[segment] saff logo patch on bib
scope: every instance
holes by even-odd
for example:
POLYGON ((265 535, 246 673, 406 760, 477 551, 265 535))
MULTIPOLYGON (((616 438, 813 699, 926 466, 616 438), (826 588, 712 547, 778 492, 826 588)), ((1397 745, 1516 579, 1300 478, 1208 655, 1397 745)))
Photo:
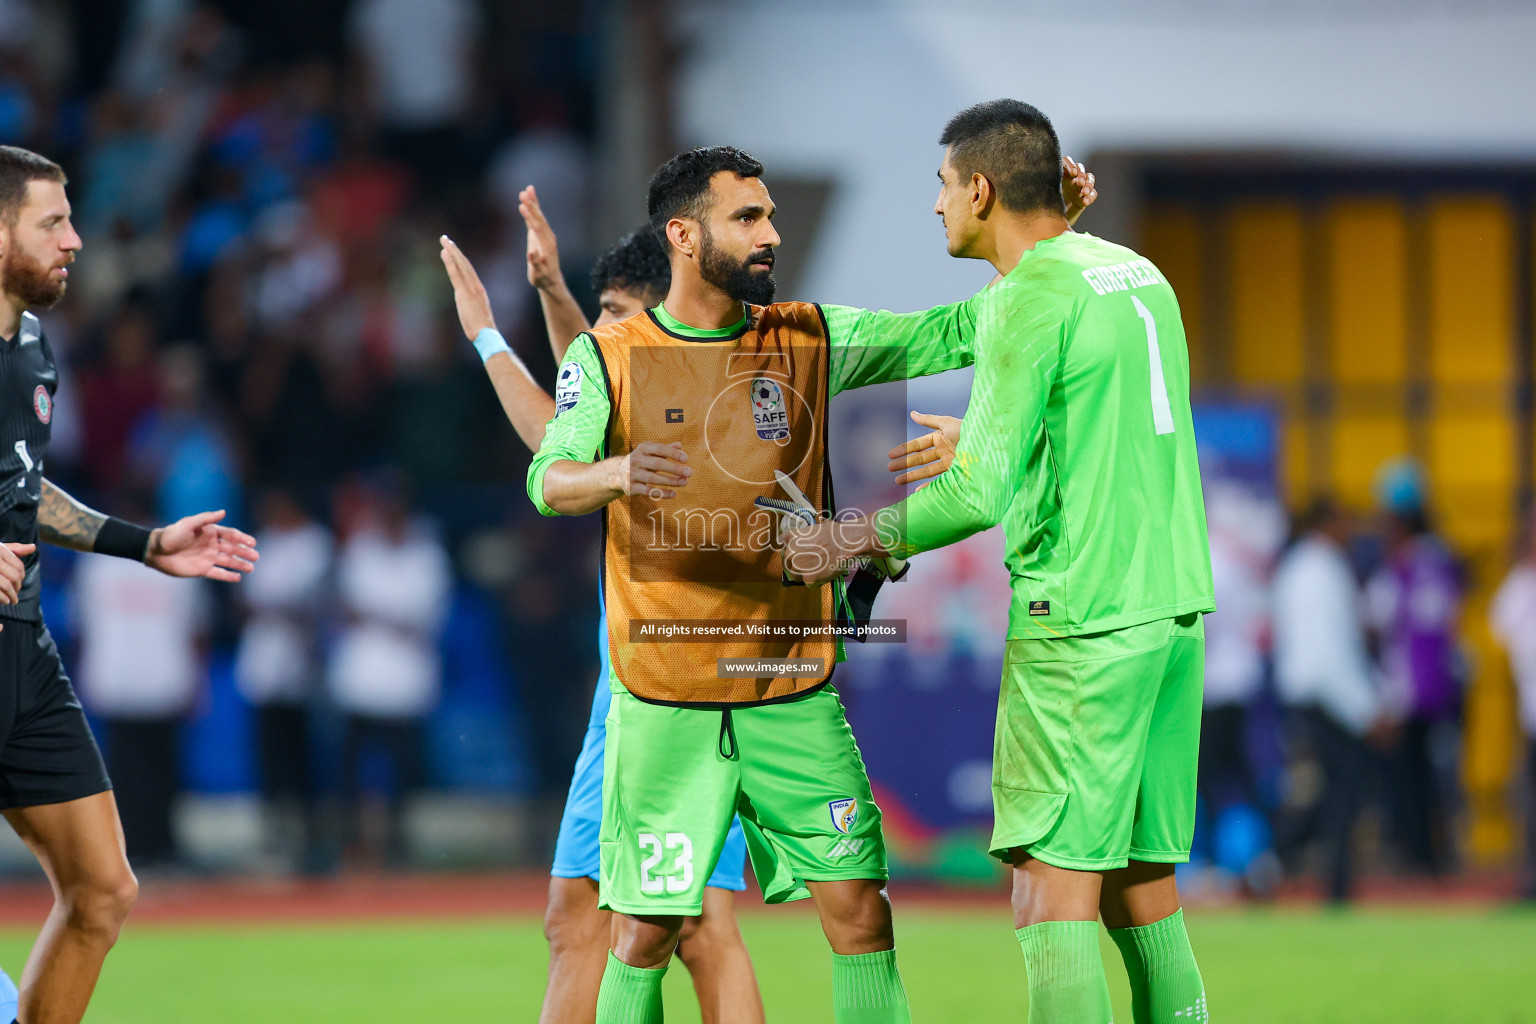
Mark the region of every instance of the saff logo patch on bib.
POLYGON ((47 424, 51 421, 52 405, 51 397, 44 385, 38 385, 34 392, 34 410, 38 418, 42 423, 47 424))
POLYGON ((769 378, 757 377, 752 380, 751 389, 752 411, 757 434, 763 440, 780 441, 789 438, 789 421, 787 405, 782 387, 779 383, 769 378))
POLYGON ((580 397, 583 372, 580 364, 572 362, 562 366, 558 377, 555 398, 557 416, 576 405, 580 397))
POLYGON ((856 798, 847 798, 829 802, 829 810, 834 828, 840 833, 848 834, 858 821, 858 807, 856 798))

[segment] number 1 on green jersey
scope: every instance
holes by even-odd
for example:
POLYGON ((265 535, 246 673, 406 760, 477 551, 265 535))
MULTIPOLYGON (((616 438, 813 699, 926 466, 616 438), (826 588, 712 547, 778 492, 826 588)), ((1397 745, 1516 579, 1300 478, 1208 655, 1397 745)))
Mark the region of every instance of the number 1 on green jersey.
POLYGON ((1152 312, 1133 294, 1131 299, 1138 315, 1144 322, 1146 330, 1150 372, 1150 383, 1151 401, 1156 435, 1171 434, 1175 428, 1162 365, 1155 321, 1152 312))

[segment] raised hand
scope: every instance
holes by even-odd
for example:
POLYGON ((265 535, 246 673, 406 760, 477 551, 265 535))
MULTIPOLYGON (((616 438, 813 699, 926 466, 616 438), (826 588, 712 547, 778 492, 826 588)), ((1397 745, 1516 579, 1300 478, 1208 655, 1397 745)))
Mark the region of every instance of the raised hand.
POLYGON ((0 545, 0 604, 16 604, 25 578, 26 571, 23 559, 35 550, 35 544, 5 543, 0 545))
POLYGON ((534 186, 527 186, 519 194, 519 210, 526 226, 526 253, 528 281, 538 292, 550 344, 556 363, 562 362, 568 348, 579 334, 591 326, 570 290, 561 271, 556 236, 543 213, 534 186))
POLYGON ((474 340, 483 329, 495 327, 488 294, 472 265, 456 244, 445 234, 440 237, 441 250, 440 255, 453 287, 455 304, 462 328, 469 339, 474 340))
POLYGON ((894 481, 898 484, 906 484, 932 478, 947 470, 954 460, 962 422, 960 418, 920 413, 912 410, 911 417, 919 425, 932 428, 929 433, 894 447, 889 453, 889 471, 901 473, 894 481))
POLYGON ((242 573, 250 573, 259 557, 255 538, 231 527, 217 525, 227 514, 220 510, 189 516, 152 532, 144 563, 168 575, 185 578, 202 577, 228 582, 238 582, 242 573))
POLYGON ((564 279, 560 269, 557 238, 541 210, 535 188, 530 185, 519 192, 519 210, 527 229, 527 246, 526 253, 528 282, 539 291, 554 291, 564 287, 564 279))
POLYGON ((1063 194, 1067 208, 1067 218, 1070 223, 1074 223, 1087 207, 1097 199, 1096 178, 1084 165, 1077 162, 1070 157, 1064 157, 1062 177, 1063 194))
POLYGON ((692 472, 687 463, 688 457, 679 443, 641 442, 628 454, 617 460, 619 477, 616 484, 626 495, 642 495, 657 499, 675 497, 677 488, 685 486, 692 472))

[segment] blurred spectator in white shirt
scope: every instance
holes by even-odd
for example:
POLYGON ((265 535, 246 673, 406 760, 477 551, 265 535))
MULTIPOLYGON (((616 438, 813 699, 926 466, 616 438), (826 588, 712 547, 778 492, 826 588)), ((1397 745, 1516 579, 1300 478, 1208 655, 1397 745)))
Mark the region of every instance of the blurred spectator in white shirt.
POLYGON ((364 780, 364 766, 376 763, 375 753, 384 753, 393 764, 393 779, 385 800, 386 856, 397 863, 405 854, 400 818, 405 796, 425 784, 423 720, 439 704, 441 669, 438 641, 448 614, 452 585, 450 558, 429 523, 411 515, 403 479, 386 473, 347 491, 354 504, 345 517, 350 520, 337 564, 337 603, 346 620, 331 656, 328 674, 329 695, 344 715, 343 792, 354 813, 361 813, 363 792, 375 780, 364 780))
POLYGON ((1536 507, 1526 516, 1515 563, 1497 591, 1490 608, 1490 625, 1495 636, 1507 652, 1518 695, 1520 724, 1526 739, 1526 843, 1525 899, 1536 901, 1536 507))
POLYGON ((255 709, 259 776, 272 851, 290 868, 318 868, 314 813, 317 793, 311 755, 311 707, 322 675, 319 624, 328 591, 334 546, 329 531, 311 518, 290 492, 275 489, 263 497, 257 511, 262 558, 260 572, 253 573, 238 590, 247 616, 240 637, 235 666, 236 686, 255 709))
MULTIPOLYGON (((540 206, 561 244, 563 256, 580 261, 589 249, 590 174, 588 149, 570 127, 563 102, 555 96, 544 97, 524 125, 493 157, 486 185, 509 225, 523 225, 519 209, 519 193, 530 185, 535 188, 540 206)), ((524 231, 516 231, 518 243, 523 240, 524 231)))
POLYGON ((1216 479, 1208 483, 1206 495, 1216 612, 1206 617, 1206 660, 1199 777, 1207 814, 1213 817, 1235 802, 1246 802, 1256 810, 1263 808, 1251 765, 1247 742, 1248 707, 1260 693, 1265 673, 1264 652, 1269 633, 1268 572, 1279 541, 1283 539, 1284 517, 1276 501, 1258 496, 1234 481, 1216 479))
POLYGON ((1328 851, 1328 895, 1335 903, 1348 899, 1351 881, 1351 836, 1368 794, 1368 782, 1376 767, 1366 738, 1379 738, 1387 722, 1367 649, 1363 615, 1363 596, 1345 549, 1351 526, 1349 516, 1326 499, 1318 503, 1303 520, 1299 537, 1278 563, 1273 590, 1274 661, 1277 690, 1282 702, 1300 719, 1323 776, 1319 826, 1328 851))
POLYGON ((361 0, 353 9, 349 26, 353 44, 366 64, 372 110, 384 126, 395 128, 435 128, 466 115, 473 93, 475 39, 481 27, 478 7, 470 0, 361 0))
POLYGON ((532 185, 540 207, 560 242, 560 263, 573 271, 591 264, 591 191, 590 158, 585 144, 571 129, 564 101, 559 96, 545 95, 534 98, 519 131, 492 155, 485 182, 487 192, 502 214, 500 244, 487 266, 487 282, 498 323, 520 324, 536 293, 525 282, 526 227, 519 211, 519 194, 532 185))
POLYGON ((1339 728, 1362 739, 1382 716, 1383 706, 1367 650, 1361 591, 1345 549, 1351 523, 1346 514, 1331 504, 1322 503, 1309 514, 1304 532, 1281 559, 1275 575, 1273 601, 1275 670, 1279 696, 1290 707, 1319 709, 1339 728))
POLYGON ((482 26, 477 5, 471 0, 361 0, 352 11, 349 30, 370 111, 380 130, 384 147, 390 155, 408 164, 428 184, 453 173, 461 154, 459 125, 469 113, 474 98, 478 63, 477 42, 482 26))
POLYGON ((309 205, 299 200, 290 200, 268 206, 257 219, 253 230, 260 270, 254 274, 250 297, 251 310, 258 325, 270 331, 301 330, 312 311, 329 301, 342 283, 345 269, 340 246, 318 227, 309 205))
POLYGON ((172 824, 173 809, 181 784, 179 760, 181 726, 206 684, 202 645, 208 595, 205 582, 173 579, 132 560, 98 556, 81 557, 75 580, 81 647, 79 672, 83 705, 102 719, 107 767, 114 784, 129 856, 139 868, 173 864, 178 855, 172 824))

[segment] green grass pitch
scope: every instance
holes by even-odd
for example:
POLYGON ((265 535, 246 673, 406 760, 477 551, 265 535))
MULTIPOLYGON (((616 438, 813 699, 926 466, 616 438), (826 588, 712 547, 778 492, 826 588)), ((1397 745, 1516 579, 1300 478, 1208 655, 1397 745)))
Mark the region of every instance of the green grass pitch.
MULTIPOLYGON (((502 922, 368 922, 351 924, 219 925, 131 924, 109 962, 87 1021, 91 1024, 412 1024, 422 1021, 532 1022, 542 994, 545 953, 537 920, 524 918, 502 922)), ((1213 1020, 1247 1024, 1390 1024, 1466 1022, 1470 1024, 1536 1024, 1536 912, 1507 910, 1357 910, 1339 913, 1288 909, 1269 911, 1192 911, 1191 932, 1207 983, 1213 1020)), ((917 1023, 1025 1021, 1026 999, 1022 959, 1005 916, 980 909, 898 908, 899 954, 917 1023)), ((829 1022, 830 967, 814 917, 798 908, 745 911, 742 925, 758 967, 770 1022, 829 1022)), ((667 977, 668 1021, 697 1022, 685 970, 678 966, 667 977)), ((1130 1023, 1125 978, 1113 946, 1103 940, 1119 1023, 1130 1023)), ((0 934, 0 963, 17 974, 31 936, 10 929, 0 934)))

